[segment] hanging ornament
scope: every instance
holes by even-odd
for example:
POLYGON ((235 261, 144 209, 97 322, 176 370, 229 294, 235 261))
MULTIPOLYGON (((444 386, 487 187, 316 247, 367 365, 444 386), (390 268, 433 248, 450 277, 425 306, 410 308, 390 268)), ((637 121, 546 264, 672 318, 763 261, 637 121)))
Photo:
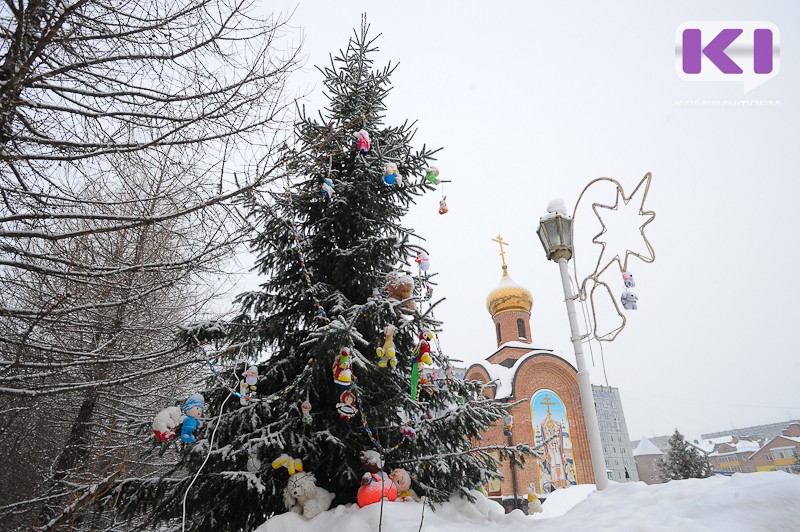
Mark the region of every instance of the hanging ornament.
POLYGON ((389 185, 394 185, 395 183, 399 185, 402 183, 402 180, 398 173, 397 165, 393 163, 386 163, 384 166, 384 173, 383 178, 385 183, 389 185))
POLYGON ((626 288, 632 288, 636 286, 633 275, 627 271, 623 271, 622 274, 623 281, 626 288))
POLYGON ((272 468, 277 470, 281 467, 286 467, 290 476, 296 474, 294 473, 303 472, 303 465, 301 460, 290 457, 288 454, 282 454, 276 459, 272 462, 272 468))
MULTIPOLYGON (((252 398, 255 394, 257 387, 256 385, 258 380, 258 370, 257 366, 250 366, 242 375, 243 379, 240 384, 240 393, 244 396, 248 396, 252 398)), ((240 397, 240 404, 243 406, 247 405, 248 399, 244 397, 240 397)))
POLYGON ((357 140, 357 150, 361 156, 365 156, 369 154, 370 150, 370 141, 368 132, 363 129, 353 134, 357 140))
POLYGON ((408 425, 404 425, 400 427, 399 431, 404 438, 411 440, 415 438, 416 434, 416 430, 412 426, 408 425))
POLYGON ((349 348, 342 348, 341 352, 335 359, 333 365, 334 382, 339 385, 346 386, 350 386, 352 379, 352 373, 351 366, 352 362, 349 348))
POLYGON ((179 407, 174 406, 163 409, 155 417, 152 426, 153 431, 158 441, 166 442, 171 440, 175 435, 174 428, 182 423, 184 417, 179 407))
POLYGON ((383 470, 383 464, 381 456, 377 451, 370 450, 362 452, 361 461, 366 473, 362 476, 361 485, 357 493, 357 501, 360 508, 380 501, 385 498, 393 502, 397 497, 397 488, 395 484, 383 470))
POLYGON ((335 195, 335 191, 332 180, 327 177, 325 177, 321 186, 321 191, 324 199, 330 200, 335 195))
POLYGON ((195 443, 195 438, 193 433, 196 428, 202 427, 203 424, 200 418, 203 414, 205 406, 205 402, 203 397, 200 393, 195 393, 189 397, 183 407, 183 412, 187 418, 183 421, 181 439, 184 443, 195 443))
POLYGON ((503 431, 504 435, 508 437, 513 435, 513 418, 510 414, 506 414, 503 418, 504 427, 503 431))
POLYGON ((439 175, 439 170, 435 167, 428 167, 426 171, 425 179, 430 183, 436 185, 440 184, 439 175))
POLYGON ((397 363, 395 346, 393 338, 396 331, 396 327, 392 325, 387 325, 384 329, 384 331, 386 338, 383 346, 376 349, 376 355, 382 358, 378 363, 379 367, 386 367, 388 362, 392 368, 396 367, 397 363))
POLYGON ((311 425, 313 421, 312 417, 310 414, 312 406, 310 402, 307 400, 302 402, 300 406, 303 416, 303 422, 307 425, 311 425))
POLYGON ((448 208, 446 202, 446 197, 445 195, 439 203, 439 207, 438 212, 441 215, 445 214, 448 212, 448 208))
POLYGON ((356 397, 351 391, 345 390, 340 396, 340 402, 336 406, 337 410, 340 414, 340 418, 344 418, 348 421, 359 412, 356 407, 356 397))
POLYGON ((430 266, 430 260, 428 254, 423 251, 419 251, 417 257, 414 262, 418 263, 419 267, 423 272, 427 272, 430 266))
POLYGON ((629 310, 637 310, 637 306, 638 298, 634 293, 626 289, 621 296, 621 302, 624 309, 629 310))
POLYGON ((430 345, 429 340, 433 340, 434 336, 432 332, 427 327, 423 327, 420 333, 420 339, 414 352, 415 357, 412 364, 411 383, 411 399, 416 400, 418 396, 420 376, 420 363, 432 364, 432 360, 430 356, 430 345))

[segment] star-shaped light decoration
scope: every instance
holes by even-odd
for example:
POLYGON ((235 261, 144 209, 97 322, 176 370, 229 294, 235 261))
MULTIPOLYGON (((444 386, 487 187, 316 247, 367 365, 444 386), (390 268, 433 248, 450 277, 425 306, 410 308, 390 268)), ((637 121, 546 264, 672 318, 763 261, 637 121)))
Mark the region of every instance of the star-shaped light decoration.
MULTIPOLYGON (((577 265, 576 261, 576 283, 580 288, 580 296, 585 298, 587 291, 587 285, 591 281, 592 285, 588 295, 591 303, 594 337, 599 341, 613 341, 625 326, 626 320, 608 284, 599 278, 614 264, 618 266, 620 275, 628 270, 629 257, 635 257, 646 263, 652 263, 655 259, 655 252, 645 233, 645 229, 655 218, 655 211, 645 210, 645 203, 653 174, 649 172, 641 179, 630 195, 626 195, 622 185, 613 178, 605 177, 598 178, 590 182, 581 193, 576 203, 573 218, 575 218, 581 199, 590 187, 599 182, 611 182, 616 188, 616 197, 613 205, 606 205, 599 203, 593 203, 592 208, 601 226, 601 230, 592 238, 592 243, 602 246, 602 248, 593 272, 580 281, 577 278, 577 265), (638 215, 642 217, 642 222, 638 229, 647 251, 646 253, 640 253, 627 248, 622 259, 618 254, 608 260, 605 255, 607 244, 601 237, 608 231, 602 217, 600 209, 612 211, 620 210, 620 199, 625 206, 638 195, 640 199, 638 215), (598 334, 598 322, 596 316, 595 291, 600 287, 604 288, 614 306, 618 315, 621 319, 621 324, 616 328, 605 334, 598 334)), ((573 250, 573 262, 575 257, 573 250)))

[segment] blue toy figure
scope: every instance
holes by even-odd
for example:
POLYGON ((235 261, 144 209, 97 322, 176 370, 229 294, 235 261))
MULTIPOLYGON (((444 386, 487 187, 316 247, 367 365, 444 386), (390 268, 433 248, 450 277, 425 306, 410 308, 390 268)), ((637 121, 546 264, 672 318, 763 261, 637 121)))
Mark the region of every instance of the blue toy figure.
POLYGON ((187 418, 183 421, 181 439, 184 443, 195 443, 194 430, 202 426, 202 422, 199 418, 203 415, 205 404, 203 396, 199 393, 195 393, 189 397, 183 407, 183 411, 187 418))

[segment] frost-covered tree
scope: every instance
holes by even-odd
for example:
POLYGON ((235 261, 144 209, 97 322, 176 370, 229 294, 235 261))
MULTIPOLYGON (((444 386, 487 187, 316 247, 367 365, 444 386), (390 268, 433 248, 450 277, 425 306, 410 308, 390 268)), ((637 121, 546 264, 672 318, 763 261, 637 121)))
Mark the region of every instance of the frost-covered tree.
POLYGON ((260 18, 254 14, 251 2, 235 0, 13 0, 0 10, 0 288, 0 398, 19 399, 68 394, 131 382, 141 376, 134 370, 113 383, 106 382, 100 369, 107 359, 88 349, 62 346, 62 337, 93 332, 85 320, 78 324, 72 315, 86 315, 92 306, 123 314, 131 302, 152 292, 131 290, 123 297, 114 297, 107 287, 124 287, 126 277, 158 277, 159 272, 193 268, 230 245, 230 226, 216 224, 218 219, 229 215, 234 198, 270 180, 277 152, 275 134, 284 127, 279 117, 290 103, 283 96, 284 81, 296 63, 295 49, 276 45, 285 22, 279 17, 260 18), (134 254, 116 262, 108 243, 151 232, 155 228, 207 223, 218 230, 178 260, 147 261, 134 254), (170 171, 203 179, 187 187, 164 184, 149 197, 95 198, 97 189, 131 186, 136 182, 124 176, 143 164, 157 170, 161 164, 172 164, 170 171), (186 160, 178 153, 189 153, 195 160, 186 160))
POLYGON ((678 480, 692 478, 706 478, 712 475, 711 467, 707 456, 696 448, 687 442, 682 434, 676 429, 673 435, 669 440, 670 448, 666 456, 659 461, 659 468, 663 481, 678 480))
POLYGON ((515 462, 534 452, 525 443, 515 447, 481 445, 480 434, 505 414, 509 406, 483 397, 481 383, 453 379, 451 363, 430 336, 432 362, 439 374, 426 373, 413 385, 415 354, 423 331, 441 327, 433 317, 427 289, 431 280, 417 270, 414 260, 421 249, 410 241, 416 234, 401 222, 414 198, 434 187, 424 178, 435 151, 411 147, 415 129, 407 122, 395 127, 384 122, 392 66, 374 69, 372 55, 377 49, 364 20, 361 27, 322 73, 329 104, 317 119, 301 112, 287 174, 287 187, 252 202, 250 215, 256 232, 252 245, 263 280, 259 290, 240 295, 241 313, 233 322, 192 330, 202 341, 215 343, 221 377, 232 385, 252 360, 258 360, 257 397, 243 404, 214 378, 207 394, 206 425, 182 461, 157 480, 129 479, 121 485, 120 504, 132 515, 146 514, 153 522, 180 518, 185 495, 187 530, 250 530, 272 514, 287 511, 281 494, 287 483, 287 470, 269 464, 284 453, 301 460, 320 486, 335 494, 334 504, 354 502, 364 470, 359 459, 363 451, 376 450, 382 455, 387 472, 399 466, 410 471, 416 492, 436 502, 500 476, 492 451, 515 462), (386 343, 385 328, 394 326, 395 363, 382 364, 375 351, 386 343), (354 132, 367 131, 372 149, 359 153, 354 132), (353 377, 334 378, 348 350, 353 377), (396 164, 398 178, 392 185, 383 178, 386 164, 396 164), (344 391, 354 395, 356 412, 346 412, 344 391), (190 482, 208 454, 208 459, 190 490, 190 482), (307 401, 311 411, 305 416, 301 405, 307 401), (328 179, 335 190, 321 189, 328 179))

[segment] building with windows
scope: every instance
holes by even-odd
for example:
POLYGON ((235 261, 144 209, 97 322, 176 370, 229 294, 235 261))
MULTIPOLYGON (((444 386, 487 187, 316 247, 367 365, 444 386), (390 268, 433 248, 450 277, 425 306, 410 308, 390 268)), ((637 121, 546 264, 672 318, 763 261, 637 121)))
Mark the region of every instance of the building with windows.
POLYGON ((689 443, 706 454, 713 471, 718 473, 755 472, 755 466, 750 458, 752 454, 761 448, 764 440, 752 440, 740 438, 734 435, 730 435, 702 441, 689 443))
POLYGON ((647 484, 658 484, 663 483, 658 464, 663 457, 665 453, 655 445, 647 438, 643 436, 639 441, 636 447, 632 452, 635 461, 638 478, 647 484))
POLYGON ((789 424, 796 423, 800 423, 800 419, 767 424, 740 428, 734 428, 727 430, 700 435, 702 440, 712 440, 720 437, 733 436, 746 439, 767 441, 777 436, 783 435, 783 431, 789 424))
POLYGON ((774 471, 779 470, 791 473, 800 473, 800 423, 793 422, 779 435, 766 442, 763 447, 751 455, 750 459, 755 467, 755 471, 774 471))
POLYGON ((609 479, 619 482, 638 481, 639 479, 624 415, 620 396, 618 388, 604 386, 592 385, 592 389, 598 420, 604 455, 609 479))

